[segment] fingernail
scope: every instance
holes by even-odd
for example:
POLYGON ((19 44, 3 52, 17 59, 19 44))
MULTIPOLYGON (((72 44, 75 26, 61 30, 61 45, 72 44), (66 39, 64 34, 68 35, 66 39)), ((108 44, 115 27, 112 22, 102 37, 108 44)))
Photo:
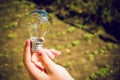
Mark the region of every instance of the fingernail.
POLYGON ((41 49, 36 52, 40 54, 40 56, 43 56, 45 52, 43 49, 41 49))
POLYGON ((28 38, 26 41, 26 46, 30 46, 30 40, 28 38))
POLYGON ((60 54, 62 53, 58 50, 55 51, 59 54, 60 54))

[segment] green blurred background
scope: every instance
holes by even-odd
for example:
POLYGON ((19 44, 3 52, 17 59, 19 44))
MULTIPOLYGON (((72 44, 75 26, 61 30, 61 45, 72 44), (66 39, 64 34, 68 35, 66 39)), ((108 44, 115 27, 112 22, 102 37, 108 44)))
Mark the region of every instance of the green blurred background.
POLYGON ((120 78, 120 50, 119 52, 120 44, 120 5, 120 1, 118 0, 5 0, 1 0, 0 3, 0 37, 1 35, 0 42, 1 46, 0 47, 0 80, 30 80, 29 76, 23 64, 23 49, 25 40, 29 37, 27 35, 26 22, 26 18, 31 10, 38 9, 42 9, 47 11, 49 15, 52 19, 52 24, 53 26, 51 31, 47 34, 45 40, 46 38, 45 48, 52 48, 60 50, 63 53, 53 61, 65 67, 75 79, 76 80, 119 80, 120 78))

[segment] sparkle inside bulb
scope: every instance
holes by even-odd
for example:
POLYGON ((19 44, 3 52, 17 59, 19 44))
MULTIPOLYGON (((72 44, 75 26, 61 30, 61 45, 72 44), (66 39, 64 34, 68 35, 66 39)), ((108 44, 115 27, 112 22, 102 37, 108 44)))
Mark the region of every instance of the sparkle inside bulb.
POLYGON ((49 30, 51 25, 50 24, 48 20, 47 16, 43 16, 42 13, 36 12, 32 12, 34 13, 31 13, 29 18, 28 21, 29 19, 28 23, 29 27, 28 25, 29 32, 31 37, 36 37, 40 38, 45 36, 46 32, 49 30))
POLYGON ((29 17, 28 18, 27 23, 28 21, 28 27, 30 38, 32 41, 34 47, 34 51, 38 50, 38 48, 39 48, 43 45, 40 45, 44 43, 44 38, 46 34, 46 32, 50 29, 51 25, 48 20, 47 13, 45 11, 41 10, 35 10, 31 12, 29 17))

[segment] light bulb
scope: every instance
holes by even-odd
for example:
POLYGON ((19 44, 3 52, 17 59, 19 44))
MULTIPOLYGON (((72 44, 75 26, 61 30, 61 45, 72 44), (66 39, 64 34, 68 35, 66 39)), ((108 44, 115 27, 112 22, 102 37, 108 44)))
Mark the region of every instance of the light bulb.
POLYGON ((50 29, 51 25, 48 20, 47 12, 43 10, 34 10, 32 11, 31 11, 29 16, 27 20, 28 26, 27 25, 28 29, 30 38, 32 42, 33 50, 35 52, 42 48, 43 47, 44 39, 45 36, 47 31, 50 29))

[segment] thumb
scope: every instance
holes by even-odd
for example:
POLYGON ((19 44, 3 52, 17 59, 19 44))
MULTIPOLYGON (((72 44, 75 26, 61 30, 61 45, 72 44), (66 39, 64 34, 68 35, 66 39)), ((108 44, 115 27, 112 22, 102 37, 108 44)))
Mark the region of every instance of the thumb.
POLYGON ((38 53, 41 55, 39 57, 41 60, 42 65, 44 66, 48 73, 52 73, 54 71, 55 67, 56 64, 48 57, 44 49, 42 49, 37 52, 38 53))

